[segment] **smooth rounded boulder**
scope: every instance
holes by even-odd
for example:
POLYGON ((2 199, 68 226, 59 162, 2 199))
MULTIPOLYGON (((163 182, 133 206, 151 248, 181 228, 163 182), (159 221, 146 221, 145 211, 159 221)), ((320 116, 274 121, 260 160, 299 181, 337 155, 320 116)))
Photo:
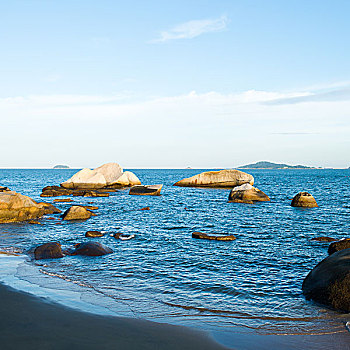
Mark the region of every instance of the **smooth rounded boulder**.
POLYGON ((31 220, 38 218, 42 216, 47 213, 47 208, 44 208, 44 206, 37 203, 29 197, 9 190, 5 190, 0 192, 0 223, 7 223, 24 221, 31 220))
POLYGON ((345 312, 350 312, 350 249, 345 249, 330 255, 315 266, 306 277, 302 285, 302 289, 303 293, 307 299, 311 299, 317 302, 345 312))
POLYGON ((34 252, 34 256, 36 260, 44 259, 48 259, 61 258, 64 256, 62 252, 61 245, 60 243, 56 242, 50 242, 39 246, 35 248, 34 252))
POLYGON ((341 250, 350 248, 350 239, 348 238, 349 239, 344 239, 331 243, 328 248, 328 254, 330 255, 336 252, 341 250))
POLYGON ((243 172, 238 170, 223 170, 219 171, 213 171, 205 172, 179 181, 174 184, 174 186, 187 187, 202 187, 225 188, 230 188, 242 185, 246 183, 253 185, 254 183, 254 179, 252 175, 243 172))
POLYGON ((76 245, 76 249, 73 251, 71 255, 75 255, 94 256, 100 256, 113 253, 113 250, 108 247, 96 242, 83 242, 85 243, 78 244, 76 245))
POLYGON ((291 206, 293 207, 297 207, 310 208, 318 207, 317 203, 315 199, 312 195, 307 192, 301 192, 294 196, 294 197, 292 200, 291 206))
POLYGON ((93 214, 84 207, 80 206, 73 206, 68 209, 62 214, 62 219, 65 220, 84 220, 89 219, 92 215, 93 214))
POLYGON ((240 186, 234 187, 231 191, 229 195, 229 202, 242 203, 253 204, 254 202, 269 201, 270 201, 270 198, 262 191, 256 188, 249 184, 245 184, 240 186))

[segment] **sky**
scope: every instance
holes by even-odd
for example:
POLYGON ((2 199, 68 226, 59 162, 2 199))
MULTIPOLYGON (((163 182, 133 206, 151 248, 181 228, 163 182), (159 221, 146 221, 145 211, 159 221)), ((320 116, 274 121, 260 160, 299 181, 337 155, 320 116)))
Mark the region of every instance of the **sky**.
POLYGON ((158 1, 58 0, 0 0, 0 146, 1 150, 0 167, 51 167, 57 164, 66 164, 72 167, 95 167, 107 162, 117 162, 124 168, 229 168, 264 160, 280 163, 342 168, 350 166, 350 45, 349 1, 215 0, 158 1))

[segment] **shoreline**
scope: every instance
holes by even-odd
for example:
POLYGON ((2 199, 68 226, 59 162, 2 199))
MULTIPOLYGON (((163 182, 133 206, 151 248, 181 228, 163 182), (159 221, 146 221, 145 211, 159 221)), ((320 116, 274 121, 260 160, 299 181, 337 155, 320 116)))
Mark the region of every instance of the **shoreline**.
POLYGON ((217 350, 228 349, 211 338, 208 333, 186 327, 127 317, 120 317, 106 308, 87 303, 80 299, 80 292, 74 291, 48 289, 40 286, 34 285, 15 276, 17 267, 24 261, 25 257, 16 255, 1 255, 0 260, 3 268, 0 277, 0 312, 2 316, 0 322, 0 340, 2 349, 36 349, 46 347, 57 350, 66 348, 103 349, 192 349, 217 350))
POLYGON ((248 350, 263 350, 278 349, 299 350, 303 349, 316 350, 329 350, 329 343, 333 344, 332 349, 343 349, 347 347, 350 340, 350 333, 344 328, 343 332, 327 334, 312 334, 294 335, 290 334, 266 335, 255 332, 249 332, 237 326, 219 331, 210 332, 186 326, 163 323, 133 317, 129 310, 120 306, 120 314, 98 303, 85 302, 82 297, 83 287, 74 288, 72 283, 53 276, 45 276, 55 283, 47 287, 23 279, 17 275, 18 268, 25 263, 28 268, 35 270, 37 266, 29 264, 25 255, 0 254, 0 261, 1 268, 0 277, 0 311, 2 315, 0 323, 0 340, 3 350, 25 348, 30 350, 45 347, 58 350, 70 347, 89 349, 153 349, 166 350, 189 349, 218 350, 225 349, 248 350), (71 290, 61 286, 61 282, 70 284, 71 290))

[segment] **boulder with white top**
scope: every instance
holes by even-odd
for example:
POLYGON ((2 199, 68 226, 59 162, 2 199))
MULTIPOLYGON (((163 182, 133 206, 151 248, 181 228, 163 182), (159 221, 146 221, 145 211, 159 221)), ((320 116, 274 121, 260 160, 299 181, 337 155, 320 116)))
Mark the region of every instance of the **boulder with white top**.
POLYGON ((245 184, 240 186, 234 187, 231 191, 229 195, 229 202, 254 204, 252 203, 256 202, 265 201, 270 201, 270 198, 262 191, 254 187, 250 184, 245 184))
POLYGON ((241 185, 247 183, 254 185, 254 179, 252 175, 242 172, 238 170, 222 170, 220 171, 213 171, 205 172, 179 181, 174 184, 174 186, 189 187, 201 187, 224 188, 230 188, 241 185))

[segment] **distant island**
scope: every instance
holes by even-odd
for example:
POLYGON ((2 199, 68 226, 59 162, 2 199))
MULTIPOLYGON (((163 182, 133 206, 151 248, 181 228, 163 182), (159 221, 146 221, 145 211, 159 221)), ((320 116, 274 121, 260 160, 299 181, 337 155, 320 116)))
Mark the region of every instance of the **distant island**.
POLYGON ((55 169, 69 169, 69 166, 65 165, 56 165, 52 168, 55 169))
POLYGON ((259 161, 259 162, 242 166, 239 166, 238 169, 315 169, 315 167, 311 167, 300 165, 296 165, 294 166, 286 164, 282 164, 274 163, 266 161, 259 161))

